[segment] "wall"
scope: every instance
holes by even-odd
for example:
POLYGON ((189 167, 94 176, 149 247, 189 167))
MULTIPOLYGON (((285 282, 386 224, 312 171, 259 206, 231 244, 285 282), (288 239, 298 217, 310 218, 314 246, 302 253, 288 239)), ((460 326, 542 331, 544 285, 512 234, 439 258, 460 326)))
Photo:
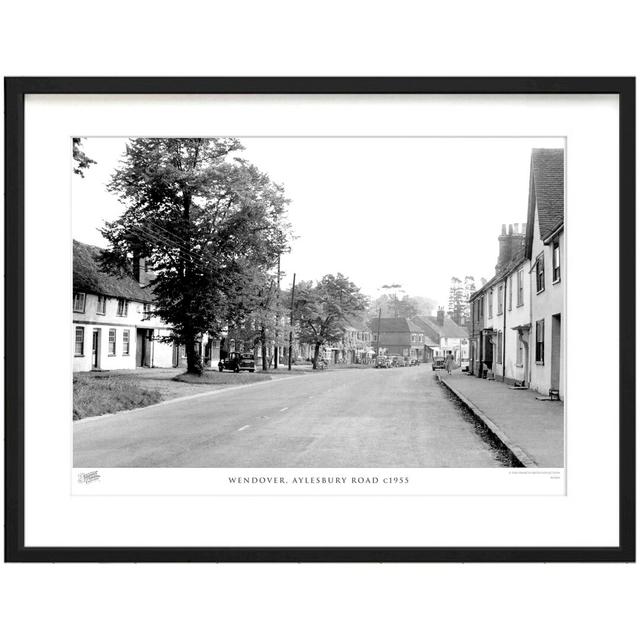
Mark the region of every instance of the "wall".
MULTIPOLYGON (((506 332, 505 354, 504 363, 504 374, 508 380, 525 381, 525 374, 529 376, 529 369, 524 360, 521 365, 517 365, 517 349, 518 343, 521 339, 518 332, 513 327, 526 325, 531 322, 530 295, 530 261, 526 260, 511 273, 507 279, 506 332), (517 272, 523 270, 523 305, 517 306, 517 272), (511 310, 509 310, 508 293, 510 280, 512 281, 513 293, 511 310)), ((526 353, 523 347, 523 354, 526 353)))
MULTIPOLYGON (((536 293, 535 269, 532 269, 530 281, 531 315, 530 363, 531 371, 531 387, 543 394, 547 395, 551 386, 552 360, 552 315, 563 313, 564 295, 564 233, 560 233, 561 278, 559 282, 554 284, 552 280, 552 246, 543 244, 540 239, 537 208, 536 206, 531 262, 533 268, 537 256, 542 252, 544 256, 544 279, 545 289, 540 293, 536 293), (536 321, 544 319, 544 364, 538 364, 535 360, 535 331, 536 321)), ((561 361, 560 398, 564 398, 564 377, 563 366, 561 361)), ((561 345, 565 344, 564 328, 566 323, 562 321, 561 345)))
MULTIPOLYGON (((99 368, 104 370, 131 369, 136 367, 137 344, 137 329, 151 329, 155 338, 160 335, 169 336, 170 330, 156 317, 144 319, 144 304, 136 301, 129 301, 126 317, 117 315, 118 302, 116 298, 107 298, 104 314, 98 313, 98 296, 94 294, 85 294, 85 312, 73 312, 72 339, 73 372, 92 371, 92 343, 94 330, 99 330, 99 368), (75 327, 84 327, 84 356, 75 356, 75 327), (109 355, 109 329, 116 329, 116 355, 109 355), (125 329, 129 331, 129 355, 123 355, 123 337, 125 329)), ((173 367, 173 346, 154 339, 151 344, 150 365, 157 367, 173 367)))

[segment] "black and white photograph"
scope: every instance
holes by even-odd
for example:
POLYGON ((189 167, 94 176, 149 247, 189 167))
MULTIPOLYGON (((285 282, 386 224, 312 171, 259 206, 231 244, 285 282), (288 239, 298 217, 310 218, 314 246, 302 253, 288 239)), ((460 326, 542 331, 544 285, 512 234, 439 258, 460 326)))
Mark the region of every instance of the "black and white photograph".
MULTIPOLYGON (((111 137, 87 136, 70 141, 69 171, 71 184, 73 251, 72 352, 73 388, 73 465, 86 485, 96 479, 96 468, 301 469, 314 478, 313 469, 395 469, 388 481, 402 484, 409 469, 565 468, 565 164, 565 138, 515 137, 111 137)), ((325 473, 322 482, 341 481, 325 473)))

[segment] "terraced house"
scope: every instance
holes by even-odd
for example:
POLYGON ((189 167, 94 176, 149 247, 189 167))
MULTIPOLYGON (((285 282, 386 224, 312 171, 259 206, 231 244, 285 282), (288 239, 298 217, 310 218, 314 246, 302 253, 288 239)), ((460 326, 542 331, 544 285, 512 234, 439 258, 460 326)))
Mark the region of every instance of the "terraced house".
POLYGON ((174 365, 176 353, 173 344, 160 341, 160 337, 167 337, 171 334, 170 328, 153 315, 152 297, 145 283, 149 278, 144 269, 144 264, 139 263, 134 270, 134 276, 115 277, 100 270, 98 261, 100 248, 73 241, 73 372, 97 370, 132 369, 138 366, 170 367, 174 365))
POLYGON ((504 225, 499 240, 499 255, 495 276, 471 296, 471 371, 478 376, 494 376, 505 381, 532 388, 544 394, 564 398, 565 385, 563 359, 564 333, 562 319, 565 296, 564 287, 564 154, 562 149, 533 149, 531 160, 529 196, 526 225, 504 225))

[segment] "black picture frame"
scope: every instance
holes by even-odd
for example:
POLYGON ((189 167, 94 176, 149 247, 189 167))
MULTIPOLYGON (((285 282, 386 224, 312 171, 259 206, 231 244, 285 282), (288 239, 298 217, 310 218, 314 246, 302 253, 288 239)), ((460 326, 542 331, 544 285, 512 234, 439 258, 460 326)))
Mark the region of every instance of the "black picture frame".
POLYGON ((235 77, 18 77, 5 80, 5 561, 10 562, 635 562, 635 135, 635 78, 619 77, 235 77), (25 498, 24 483, 24 269, 24 101, 27 94, 616 94, 619 99, 619 128, 620 251, 619 276, 620 294, 620 349, 619 430, 619 545, 614 547, 216 547, 26 547, 24 537, 25 498))

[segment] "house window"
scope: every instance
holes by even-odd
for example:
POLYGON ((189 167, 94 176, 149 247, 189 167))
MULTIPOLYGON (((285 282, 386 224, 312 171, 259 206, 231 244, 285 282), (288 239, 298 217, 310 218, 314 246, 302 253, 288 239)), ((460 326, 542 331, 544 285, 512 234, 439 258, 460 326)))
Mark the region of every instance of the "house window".
POLYGON ((536 363, 540 364, 544 364, 544 320, 536 321, 536 363))
POLYGON ((493 291, 490 291, 488 295, 488 317, 491 318, 493 317, 493 291))
POLYGON ((479 319, 484 317, 484 296, 482 296, 480 300, 480 306, 479 311, 480 317, 479 319))
POLYGON ((498 289, 497 310, 497 314, 500 315, 503 313, 503 303, 504 289, 504 285, 500 285, 498 289))
POLYGON ((503 341, 503 333, 499 331, 497 334, 497 352, 496 361, 498 364, 502 364, 503 341))
POLYGON ((520 269, 517 273, 517 306, 522 306, 524 303, 524 269, 520 269))
POLYGON ((102 315, 106 314, 106 297, 104 296, 98 296, 97 306, 97 310, 96 313, 102 315))
POLYGON ((74 352, 75 356, 84 356, 84 327, 76 327, 75 332, 75 348, 74 352))
POLYGON ((537 258, 535 263, 536 281, 536 285, 537 293, 544 291, 545 286, 544 259, 544 255, 542 252, 537 258))
POLYGON ((560 281, 561 274, 560 271, 560 248, 559 241, 557 238, 553 241, 552 248, 552 254, 553 282, 555 283, 560 281))
POLYGON ((128 313, 128 302, 126 299, 120 298, 118 300, 117 315, 119 316, 126 317, 128 313))
POLYGON ((151 315, 151 305, 148 303, 144 303, 143 306, 144 320, 149 319, 151 315))
POLYGON ((86 298, 85 293, 75 292, 73 298, 73 311, 77 313, 85 313, 85 304, 86 298))
POLYGON ((511 275, 508 280, 508 310, 511 311, 512 309, 512 304, 513 282, 513 278, 511 275))
POLYGON ((108 338, 108 356, 116 356, 116 329, 109 329, 108 338))
POLYGON ((130 355, 130 331, 128 330, 124 330, 123 333, 123 355, 127 356, 130 355))

